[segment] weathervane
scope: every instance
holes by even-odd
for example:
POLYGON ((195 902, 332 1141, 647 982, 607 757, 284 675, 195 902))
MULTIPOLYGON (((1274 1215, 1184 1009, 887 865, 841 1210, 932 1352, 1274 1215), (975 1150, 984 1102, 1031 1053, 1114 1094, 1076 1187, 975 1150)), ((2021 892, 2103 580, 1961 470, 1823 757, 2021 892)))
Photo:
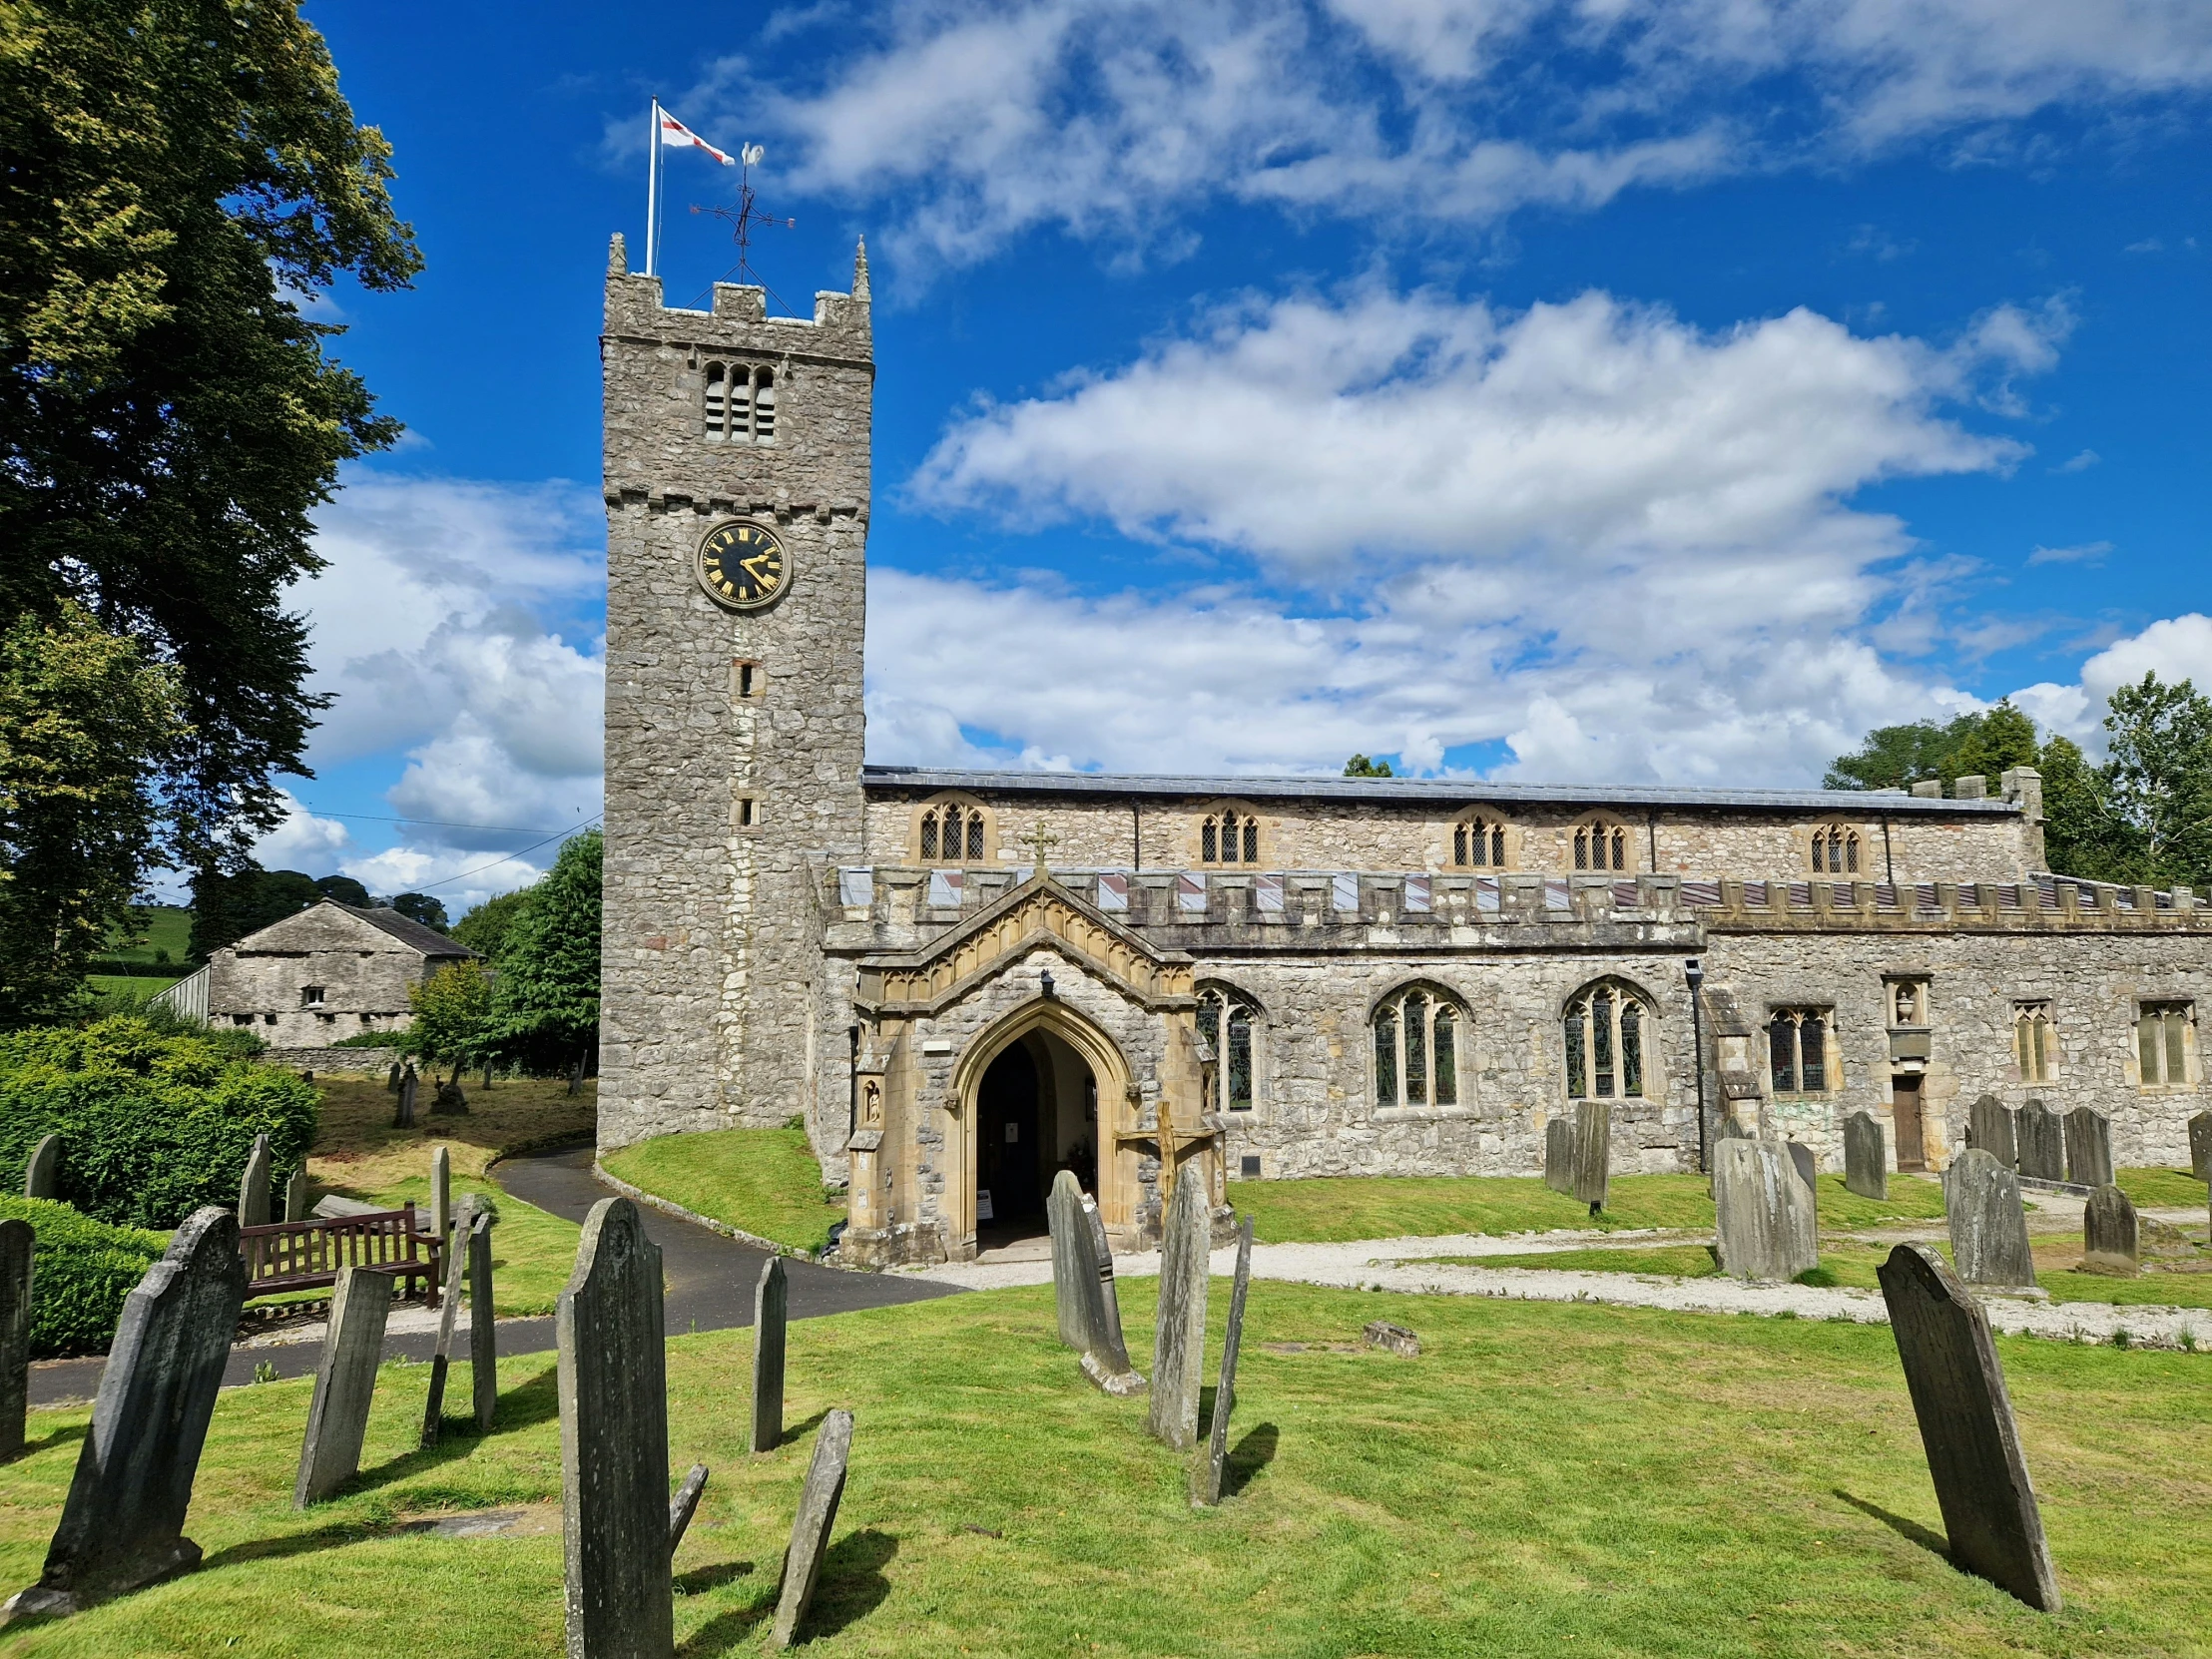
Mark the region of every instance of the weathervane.
POLYGON ((692 205, 689 212, 720 218, 731 224, 738 251, 738 261, 734 274, 743 281, 747 279, 773 293, 750 265, 750 245, 756 227, 796 229, 796 218, 778 218, 761 209, 750 181, 750 168, 762 161, 765 154, 763 145, 742 146, 739 152, 741 167, 739 200, 735 208, 717 208, 692 205))

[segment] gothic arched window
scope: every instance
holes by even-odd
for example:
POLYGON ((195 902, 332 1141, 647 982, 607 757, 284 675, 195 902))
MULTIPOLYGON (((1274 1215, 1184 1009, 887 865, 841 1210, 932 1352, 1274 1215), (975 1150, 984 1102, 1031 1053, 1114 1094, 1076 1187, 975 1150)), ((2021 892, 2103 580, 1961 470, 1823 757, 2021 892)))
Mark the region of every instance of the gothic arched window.
POLYGON ((1505 865, 1506 830, 1501 823, 1478 815, 1454 823, 1452 837, 1452 862, 1455 867, 1466 867, 1499 869, 1505 865))
POLYGON ((983 862, 989 855, 989 822, 984 808, 955 799, 925 805, 918 818, 916 836, 919 862, 951 864, 983 862))
POLYGON ((1845 826, 1831 825, 1816 828, 1811 842, 1811 869, 1814 874, 1857 875, 1862 868, 1861 839, 1858 831, 1845 826))
POLYGON ((1208 814, 1202 821, 1199 841, 1199 862, 1206 864, 1257 864, 1260 860, 1261 826, 1258 817, 1239 808, 1229 807, 1208 814))
POLYGON ((1250 999, 1227 987, 1209 986, 1201 989, 1198 996, 1197 1025, 1215 1055, 1214 1085, 1208 1108, 1220 1111, 1251 1111, 1256 1099, 1256 1037, 1261 1021, 1260 1009, 1250 999))
POLYGON ((1768 1029, 1770 1071, 1775 1094, 1816 1094, 1830 1092, 1833 1087, 1832 1060, 1834 1049, 1832 1028, 1833 1010, 1823 1007, 1775 1008, 1770 1017, 1768 1029))
POLYGON ((1649 1007, 1638 993, 1617 981, 1605 980, 1584 988, 1569 1001, 1562 1020, 1567 1098, 1640 1098, 1646 1093, 1647 1051, 1654 1029, 1649 1007))
POLYGON ((1625 871, 1632 868, 1629 831, 1624 825, 1598 818, 1576 827, 1573 833, 1573 866, 1575 870, 1610 871, 1625 871))
POLYGON ((1463 1013, 1453 1001, 1434 989, 1416 985, 1392 994, 1378 1005, 1372 1017, 1375 1100, 1382 1107, 1458 1104, 1458 1059, 1463 1013))

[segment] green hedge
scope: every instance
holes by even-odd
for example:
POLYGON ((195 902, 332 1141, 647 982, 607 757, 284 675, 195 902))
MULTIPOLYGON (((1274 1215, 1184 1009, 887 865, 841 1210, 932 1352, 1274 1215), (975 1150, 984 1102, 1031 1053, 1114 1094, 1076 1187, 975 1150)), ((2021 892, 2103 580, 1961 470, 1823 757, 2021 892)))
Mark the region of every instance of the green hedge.
POLYGON ((0 1220, 21 1219, 31 1224, 35 1234, 31 1351, 37 1359, 108 1351, 126 1299, 168 1247, 168 1237, 156 1231, 111 1226, 90 1218, 62 1203, 0 1196, 0 1220))
POLYGON ((89 1217, 121 1226, 172 1229, 206 1203, 233 1207, 255 1137, 266 1132, 272 1140, 274 1192, 302 1161, 314 1136, 319 1102, 315 1089, 294 1074, 254 1064, 221 1034, 168 1035, 141 1019, 119 1015, 82 1028, 34 1028, 0 1036, 0 1190, 21 1191, 28 1156, 46 1133, 62 1136, 58 1197, 89 1217))

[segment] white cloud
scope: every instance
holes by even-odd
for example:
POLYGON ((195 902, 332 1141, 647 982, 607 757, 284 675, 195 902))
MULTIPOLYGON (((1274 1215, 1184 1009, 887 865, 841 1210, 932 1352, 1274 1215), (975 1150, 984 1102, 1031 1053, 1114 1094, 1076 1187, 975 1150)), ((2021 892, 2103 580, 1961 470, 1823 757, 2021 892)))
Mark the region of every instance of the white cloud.
POLYGON ((2077 563, 2097 565, 2114 550, 2114 543, 2100 540, 2086 543, 2055 547, 2039 545, 2032 548, 2026 562, 2031 566, 2050 564, 2077 563))
POLYGON ((2061 474, 2071 474, 2084 471, 2098 464, 2102 458, 2094 449, 2084 448, 2051 470, 2061 474))
POLYGON ((287 792, 278 791, 285 815, 280 825, 256 842, 253 854, 262 867, 302 869, 309 873, 327 873, 350 845, 350 831, 336 819, 315 817, 287 792))
MULTIPOLYGON (((1353 0, 1267 6, 1223 0, 903 0, 876 10, 858 48, 827 54, 824 84, 804 93, 764 97, 743 59, 719 63, 684 106, 742 108, 749 134, 765 120, 795 153, 793 187, 894 210, 889 247, 926 263, 969 263, 1037 226, 1119 240, 1130 258, 1187 246, 1187 237, 1161 229, 1220 197, 1404 225, 1488 222, 1528 204, 1589 209, 1628 189, 1852 158, 1934 135, 1960 134, 1980 156, 2002 152, 2002 125, 2055 106, 2100 109, 2212 87, 2212 13, 2197 0, 1353 0)), ((612 148, 636 143, 628 120, 609 133, 612 148)))
POLYGON ((396 846, 373 854, 352 858, 340 865, 341 872, 360 880, 371 892, 387 896, 406 891, 426 891, 440 900, 450 918, 457 919, 487 898, 530 884, 542 874, 549 861, 539 864, 519 857, 493 858, 481 852, 396 846))

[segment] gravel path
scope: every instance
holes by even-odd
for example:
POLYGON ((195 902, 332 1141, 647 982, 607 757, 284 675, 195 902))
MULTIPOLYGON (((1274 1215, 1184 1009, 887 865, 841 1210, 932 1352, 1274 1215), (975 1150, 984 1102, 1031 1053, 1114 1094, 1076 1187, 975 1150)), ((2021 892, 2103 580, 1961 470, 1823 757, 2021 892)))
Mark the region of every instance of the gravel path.
MULTIPOLYGON (((1711 1243, 1710 1234, 1655 1232, 1551 1233, 1538 1236, 1450 1236, 1371 1240, 1332 1244, 1255 1245, 1252 1270, 1256 1278, 1343 1288, 1554 1302, 1580 1302, 1709 1314, 1780 1316, 1886 1325, 1887 1311, 1879 1291, 1613 1273, 1446 1264, 1433 1258, 1539 1254, 1607 1246, 1631 1247, 1678 1243, 1711 1243)), ((2112 1342, 2123 1331, 2130 1347, 2212 1349, 2212 1310, 2066 1303, 1993 1296, 1984 1300, 1993 1327, 2000 1332, 2090 1343, 2112 1342)), ((934 1283, 975 1290, 1050 1283, 1052 1266, 1048 1261, 943 1265, 906 1272, 934 1283)), ((1160 1269, 1157 1251, 1115 1257, 1117 1278, 1156 1276, 1160 1269)), ((1234 1250, 1224 1248, 1212 1254, 1212 1272, 1224 1278, 1234 1271, 1234 1250)), ((1907 1236, 1942 1237, 1938 1221, 1907 1236)))

